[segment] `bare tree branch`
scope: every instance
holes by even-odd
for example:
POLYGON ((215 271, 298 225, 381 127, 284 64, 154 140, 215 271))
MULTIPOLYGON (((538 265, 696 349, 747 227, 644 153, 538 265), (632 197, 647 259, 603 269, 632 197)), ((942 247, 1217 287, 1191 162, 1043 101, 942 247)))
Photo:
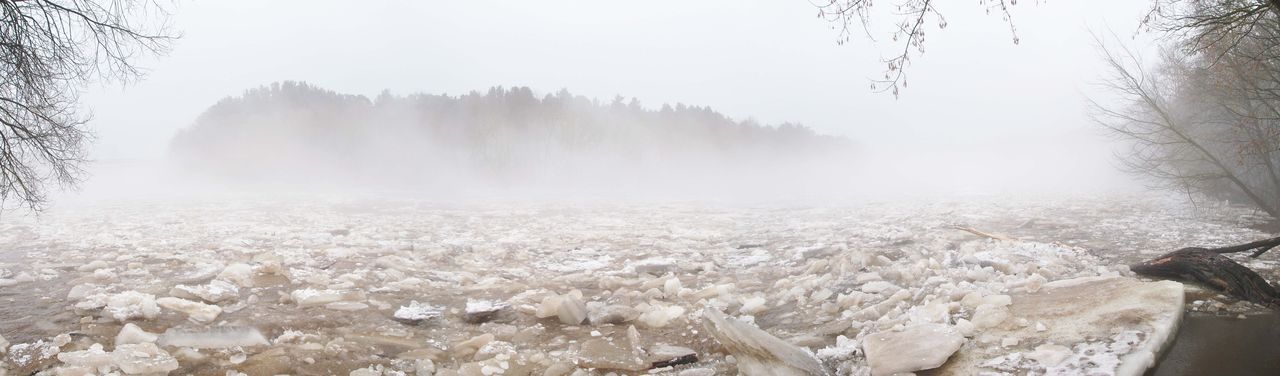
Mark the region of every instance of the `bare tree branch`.
POLYGON ((167 10, 156 2, 125 0, 0 0, 0 69, 4 74, 0 78, 0 206, 14 200, 33 210, 41 209, 47 197, 46 185, 51 183, 63 187, 72 187, 82 177, 89 131, 86 127, 89 117, 79 112, 78 95, 83 86, 95 80, 128 81, 138 77, 143 73, 134 61, 143 55, 164 53, 176 35, 168 32, 167 10))
MULTIPOLYGON (((946 18, 936 9, 934 0, 907 0, 893 5, 893 16, 900 18, 889 36, 893 42, 901 45, 896 54, 881 58, 886 67, 883 79, 872 79, 871 89, 880 92, 889 92, 897 96, 901 87, 906 87, 906 68, 910 65, 912 55, 923 55, 928 24, 935 22, 939 30, 947 27, 946 18)), ((856 30, 861 30, 869 39, 876 40, 869 28, 875 3, 869 0, 822 0, 811 4, 818 8, 818 16, 831 24, 833 29, 838 30, 837 44, 842 45, 850 41, 856 30)), ((1010 12, 1011 5, 1016 4, 1016 0, 979 0, 979 5, 985 8, 988 14, 994 12, 1002 16, 1008 24, 1014 45, 1020 42, 1010 12)))

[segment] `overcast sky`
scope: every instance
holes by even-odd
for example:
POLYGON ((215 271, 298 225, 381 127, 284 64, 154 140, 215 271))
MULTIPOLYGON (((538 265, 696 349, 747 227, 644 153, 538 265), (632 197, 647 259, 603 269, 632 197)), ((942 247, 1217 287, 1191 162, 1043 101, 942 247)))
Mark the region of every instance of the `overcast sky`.
MULTIPOLYGON (((1055 164, 1097 175, 1110 168, 1109 156, 1098 141, 1100 132, 1085 116, 1085 99, 1102 70, 1089 31, 1111 28, 1128 40, 1149 3, 1145 0, 1024 2, 1013 9, 1021 43, 1014 46, 1007 24, 972 1, 944 2, 937 7, 949 18, 946 30, 928 29, 927 52, 910 66, 908 86, 899 99, 869 90, 869 79, 884 74, 881 58, 902 47, 878 32, 879 43, 860 38, 838 47, 835 33, 808 1, 366 1, 182 1, 172 22, 183 35, 169 55, 144 63, 151 72, 140 82, 125 86, 90 86, 84 103, 96 115, 94 157, 100 160, 154 158, 164 155, 171 136, 220 98, 275 81, 301 80, 341 92, 374 95, 386 88, 397 94, 417 92, 458 94, 495 86, 528 86, 543 94, 565 88, 578 94, 605 99, 618 95, 637 98, 650 107, 677 102, 708 106, 737 119, 751 117, 767 123, 800 122, 826 134, 846 136, 867 150, 930 159, 966 156, 965 164, 1055 164)), ((878 18, 877 27, 887 27, 897 19, 878 18)))

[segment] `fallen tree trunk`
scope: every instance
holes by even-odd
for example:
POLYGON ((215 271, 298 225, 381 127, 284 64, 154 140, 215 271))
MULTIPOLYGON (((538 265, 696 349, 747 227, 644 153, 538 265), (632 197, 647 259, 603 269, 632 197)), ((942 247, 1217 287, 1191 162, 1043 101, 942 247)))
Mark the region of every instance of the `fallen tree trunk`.
POLYGON ((1260 249, 1250 256, 1255 257, 1280 244, 1280 237, 1266 240, 1234 246, 1210 249, 1195 247, 1184 248, 1141 263, 1131 265, 1130 269, 1137 274, 1157 278, 1171 279, 1201 283, 1227 295, 1252 302, 1276 310, 1280 310, 1280 292, 1264 278, 1252 270, 1230 259, 1222 254, 1260 249))

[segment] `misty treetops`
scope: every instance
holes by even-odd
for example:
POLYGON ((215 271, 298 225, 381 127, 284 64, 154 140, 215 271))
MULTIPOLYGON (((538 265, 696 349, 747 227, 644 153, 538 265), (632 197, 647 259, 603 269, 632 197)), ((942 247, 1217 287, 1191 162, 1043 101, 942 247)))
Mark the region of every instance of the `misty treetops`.
POLYGON ((607 103, 562 91, 541 96, 528 87, 498 88, 456 96, 427 94, 393 95, 386 91, 374 98, 339 93, 302 82, 280 82, 246 91, 243 95, 225 98, 207 110, 173 140, 170 152, 193 172, 261 180, 337 180, 350 182, 365 179, 406 183, 438 182, 450 179, 545 180, 639 180, 696 176, 714 180, 733 169, 775 167, 847 149, 846 139, 820 135, 805 126, 786 123, 775 126, 759 124, 753 120, 737 121, 709 108, 680 104, 652 109, 620 96, 607 103))

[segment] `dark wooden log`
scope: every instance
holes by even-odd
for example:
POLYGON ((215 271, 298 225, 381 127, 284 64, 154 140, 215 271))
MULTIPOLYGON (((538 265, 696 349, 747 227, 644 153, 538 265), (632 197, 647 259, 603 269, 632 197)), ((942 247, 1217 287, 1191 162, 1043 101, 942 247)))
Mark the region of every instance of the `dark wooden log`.
POLYGON ((1280 292, 1261 276, 1252 270, 1226 257, 1222 253, 1240 252, 1255 249, 1266 250, 1275 247, 1280 242, 1279 238, 1235 246, 1211 249, 1195 247, 1184 248, 1138 264, 1131 265, 1131 270, 1138 274, 1158 278, 1171 279, 1201 283, 1230 296, 1252 302, 1276 310, 1280 310, 1280 292))
POLYGON ((1259 249, 1249 256, 1255 259, 1267 251, 1279 245, 1280 245, 1280 237, 1273 238, 1247 243, 1239 245, 1215 248, 1207 249, 1210 251, 1217 253, 1233 253, 1246 251, 1254 249, 1259 249))

